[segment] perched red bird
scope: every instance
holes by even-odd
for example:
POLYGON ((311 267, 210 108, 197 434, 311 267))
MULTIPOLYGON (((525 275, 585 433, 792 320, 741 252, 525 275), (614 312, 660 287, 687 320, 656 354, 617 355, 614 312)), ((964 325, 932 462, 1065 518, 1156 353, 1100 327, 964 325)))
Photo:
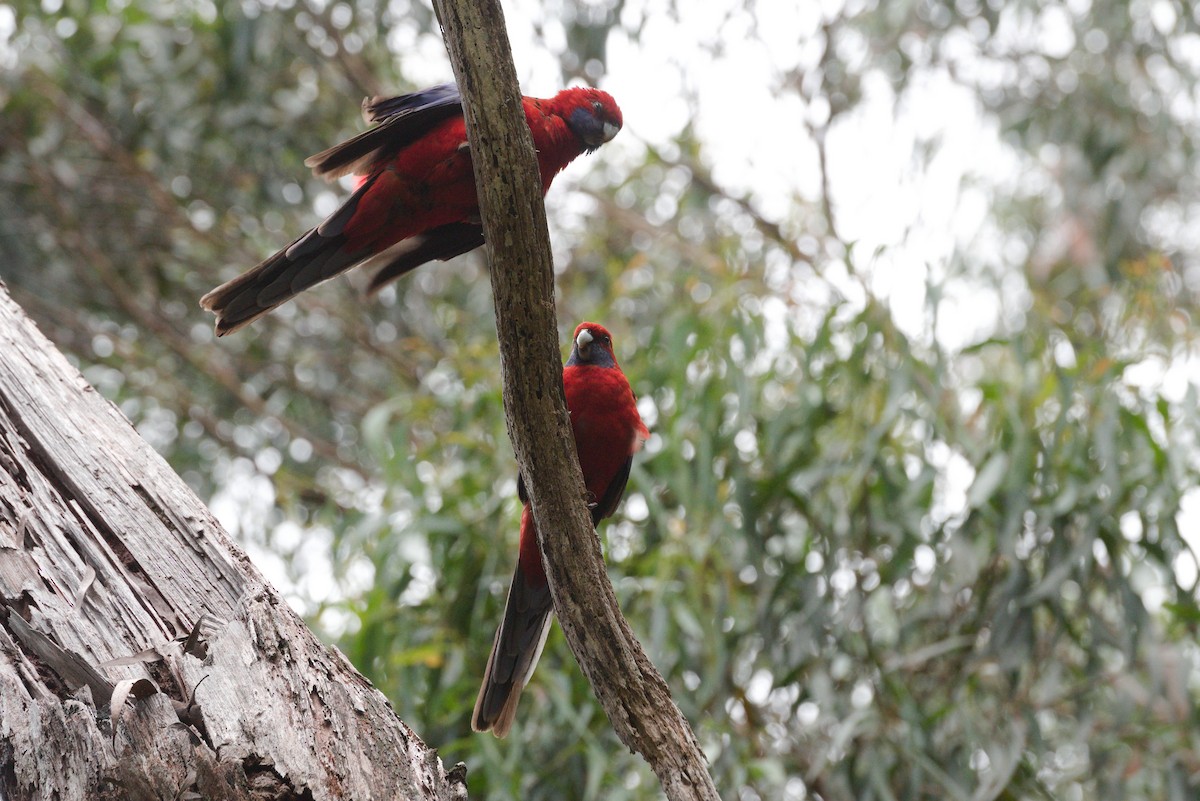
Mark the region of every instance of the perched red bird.
MULTIPOLYGON (((355 192, 326 220, 247 272, 204 295, 201 306, 217 314, 216 333, 222 336, 255 320, 307 288, 364 262, 378 269, 370 283, 370 292, 430 260, 446 260, 481 246, 484 240, 460 94, 455 85, 445 84, 408 95, 364 100, 364 117, 378 126, 305 160, 315 174, 332 179, 351 174, 364 176, 355 192)), ((622 126, 622 113, 610 95, 597 89, 576 87, 561 91, 551 99, 521 99, 537 152, 544 195, 555 176, 580 154, 592 151, 613 138, 622 126)))
MULTIPOLYGON (((613 514, 623 495, 634 454, 649 436, 637 410, 635 397, 616 360, 609 332, 599 324, 584 321, 576 328, 572 350, 563 372, 565 394, 594 524, 613 514)), ((513 722, 520 694, 533 673, 550 628, 552 604, 529 502, 522 479, 517 486, 524 505, 521 521, 519 558, 509 591, 503 620, 496 634, 472 718, 472 729, 481 732, 491 729, 498 738, 507 734, 513 722)))

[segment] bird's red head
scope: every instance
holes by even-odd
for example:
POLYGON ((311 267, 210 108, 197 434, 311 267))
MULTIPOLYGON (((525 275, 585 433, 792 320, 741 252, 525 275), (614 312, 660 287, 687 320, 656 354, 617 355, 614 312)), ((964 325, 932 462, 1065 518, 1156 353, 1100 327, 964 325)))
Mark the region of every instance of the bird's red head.
POLYGON ((561 91, 554 99, 561 115, 571 130, 580 140, 589 153, 612 139, 620 130, 623 124, 622 113, 612 97, 607 93, 599 89, 583 87, 574 87, 561 91))
POLYGON ((604 367, 617 367, 611 336, 605 327, 597 323, 583 321, 575 330, 572 349, 567 365, 590 365, 604 367))

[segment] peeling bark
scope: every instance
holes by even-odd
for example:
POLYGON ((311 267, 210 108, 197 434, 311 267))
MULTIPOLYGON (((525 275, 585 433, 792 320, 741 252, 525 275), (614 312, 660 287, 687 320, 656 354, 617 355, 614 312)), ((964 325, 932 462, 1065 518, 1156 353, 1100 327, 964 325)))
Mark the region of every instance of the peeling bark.
POLYGON ((520 94, 499 0, 434 0, 462 97, 486 238, 497 323, 507 427, 530 496, 555 609, 570 647, 621 741, 646 759, 670 801, 716 801, 718 795, 693 732, 620 611, 607 573, 589 512, 564 397, 555 307, 551 251, 532 139, 519 104, 520 94))
POLYGON ((0 799, 411 799, 447 801, 466 798, 464 768, 445 771, 438 757, 393 712, 386 699, 335 650, 322 645, 262 577, 187 486, 37 330, 0 286, 0 799))

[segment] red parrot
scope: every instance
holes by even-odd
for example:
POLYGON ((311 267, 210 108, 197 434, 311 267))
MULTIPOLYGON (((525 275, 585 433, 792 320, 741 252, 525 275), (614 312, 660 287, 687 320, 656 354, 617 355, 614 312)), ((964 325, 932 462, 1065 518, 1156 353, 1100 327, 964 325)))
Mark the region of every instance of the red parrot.
MULTIPOLYGON (((245 273, 204 295, 200 304, 217 315, 216 330, 218 337, 250 323, 309 287, 365 262, 377 270, 369 286, 370 292, 430 260, 446 260, 479 247, 484 242, 460 93, 454 84, 445 84, 394 98, 370 98, 363 103, 364 117, 378 126, 305 160, 315 174, 332 179, 351 174, 363 176, 355 192, 326 220, 245 273)), ((597 89, 576 87, 561 91, 551 99, 523 98, 522 103, 537 153, 544 195, 556 175, 581 153, 591 152, 614 137, 622 126, 622 113, 610 95, 597 89)))
MULTIPOLYGON (((599 324, 584 321, 576 328, 572 350, 563 372, 564 389, 594 525, 613 514, 623 495, 633 458, 649 434, 637 410, 635 395, 616 361, 609 332, 599 324)), ((518 493, 524 505, 521 519, 519 557, 507 599, 503 620, 496 634, 472 718, 472 729, 479 732, 490 731, 503 738, 511 728, 520 694, 533 673, 550 628, 552 605, 532 513, 522 479, 518 481, 518 493)))

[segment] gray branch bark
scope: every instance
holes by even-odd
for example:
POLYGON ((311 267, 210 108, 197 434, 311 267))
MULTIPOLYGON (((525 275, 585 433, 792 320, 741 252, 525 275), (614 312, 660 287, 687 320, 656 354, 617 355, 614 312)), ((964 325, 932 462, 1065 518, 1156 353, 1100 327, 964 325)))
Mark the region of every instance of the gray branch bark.
POLYGON ((562 389, 562 373, 555 307, 551 252, 532 139, 520 107, 520 94, 499 0, 434 0, 462 96, 491 268, 508 431, 531 500, 556 613, 573 652, 622 742, 645 758, 671 801, 719 798, 693 732, 619 610, 586 505, 586 496, 562 389))
POLYGON ((385 699, 337 651, 323 646, 262 577, 178 476, 138 435, 115 407, 98 395, 20 310, 0 283, 0 799, 401 799, 446 801, 466 798, 463 770, 445 771, 437 755, 397 718, 385 699))

